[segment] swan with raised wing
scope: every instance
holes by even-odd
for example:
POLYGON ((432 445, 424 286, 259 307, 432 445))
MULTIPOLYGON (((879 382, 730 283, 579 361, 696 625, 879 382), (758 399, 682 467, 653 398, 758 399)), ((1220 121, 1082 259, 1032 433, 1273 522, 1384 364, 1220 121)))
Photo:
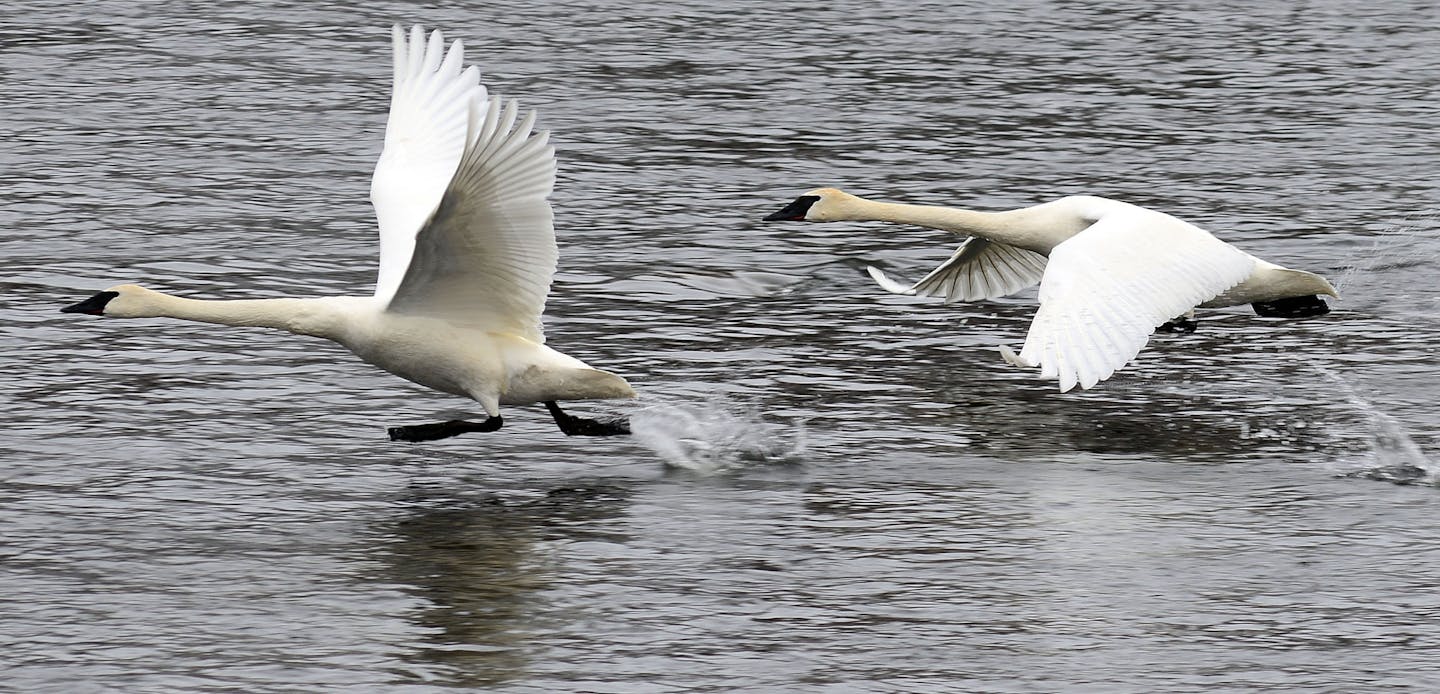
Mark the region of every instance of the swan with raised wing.
POLYGON ((380 232, 379 270, 373 296, 214 301, 182 298, 128 284, 112 287, 61 311, 125 318, 167 317, 225 325, 267 327, 336 341, 372 365, 431 389, 475 400, 488 416, 482 423, 462 420, 390 428, 391 439, 411 441, 435 440, 467 432, 498 430, 502 424, 500 406, 543 403, 566 435, 629 434, 628 422, 584 419, 561 411, 559 401, 634 397, 634 391, 622 377, 592 367, 545 345, 540 320, 558 259, 549 195, 555 179, 555 162, 547 131, 532 133, 535 113, 520 115, 517 103, 488 93, 475 66, 465 67, 463 45, 457 40, 447 49, 439 30, 426 37, 418 25, 408 35, 398 25, 392 29, 394 78, 384 146, 373 176, 371 194, 380 232))
POLYGON ((968 237, 950 258, 913 285, 899 284, 874 267, 866 270, 887 292, 944 298, 948 302, 998 298, 1038 284, 1040 305, 1019 355, 1002 346, 1003 357, 1014 365, 1040 368, 1042 377, 1057 379, 1062 393, 1078 385, 1087 389, 1110 377, 1138 355, 1155 329, 1200 307, 1210 308, 1251 304, 1260 316, 1307 317, 1330 311, 1320 295, 1339 297, 1331 283, 1313 273, 1281 267, 1248 254, 1171 215, 1124 202, 1095 196, 1072 196, 1026 208, 996 212, 872 201, 830 187, 808 191, 780 210, 765 217, 765 221, 887 221, 935 228, 968 237))

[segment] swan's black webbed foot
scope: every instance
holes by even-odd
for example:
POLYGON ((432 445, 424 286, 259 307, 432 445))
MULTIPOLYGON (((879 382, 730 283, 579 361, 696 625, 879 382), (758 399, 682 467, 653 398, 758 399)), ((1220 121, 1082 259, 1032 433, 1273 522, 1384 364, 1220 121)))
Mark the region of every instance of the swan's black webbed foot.
POLYGON ((1192 334, 1198 329, 1198 322, 1189 316, 1180 316, 1165 323, 1157 328, 1157 332, 1166 332, 1184 334, 1192 334))
POLYGON ((500 416, 493 416, 482 422, 474 422, 463 420, 454 420, 438 423, 392 427, 387 430, 391 441, 422 442, 443 439, 471 432, 492 432, 501 428, 503 421, 500 416))
POLYGON ((1284 298, 1273 301, 1252 303, 1252 307, 1258 315, 1263 317, 1302 318, 1327 314, 1330 310, 1328 304, 1316 295, 1284 298))
POLYGON ((555 401, 545 401, 545 405, 547 409, 554 418, 561 431, 568 436, 599 436, 630 435, 631 431, 628 419, 624 418, 608 421, 601 421, 573 416, 562 411, 555 401))

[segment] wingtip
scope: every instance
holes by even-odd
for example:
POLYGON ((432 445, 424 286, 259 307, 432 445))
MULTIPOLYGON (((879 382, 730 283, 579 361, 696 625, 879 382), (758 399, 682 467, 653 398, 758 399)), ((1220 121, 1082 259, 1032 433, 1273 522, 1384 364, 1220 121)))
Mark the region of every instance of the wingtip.
POLYGON ((404 70, 407 58, 407 48, 404 28, 399 24, 392 24, 392 64, 395 79, 398 81, 404 70))
POLYGON ((914 288, 895 281, 891 279, 880 270, 873 266, 866 266, 866 271, 873 280, 883 289, 889 292, 902 295, 914 295, 914 288))
MULTIPOLYGON (((1061 371, 1052 368, 1042 371, 1042 378, 1056 378, 1058 391, 1064 393, 1071 391, 1078 385, 1082 390, 1087 390, 1103 379, 1092 380, 1093 376, 1084 376, 1072 371, 1061 371), (1055 373, 1048 373, 1044 371, 1055 371, 1055 373)), ((1010 365, 1025 368, 1035 368, 1041 366, 1022 357, 1007 346, 998 344, 997 349, 1006 363, 1010 365)))
POLYGON ((1082 390, 1086 387, 1081 382, 1079 374, 1073 371, 1066 371, 1060 374, 1059 385, 1059 389, 1061 393, 1065 393, 1074 389, 1077 385, 1081 386, 1082 390))
POLYGON ((1004 345, 999 345, 998 350, 1005 362, 1013 366, 1028 368, 1033 368, 1038 365, 1029 362, 1021 357, 1009 347, 1004 345))

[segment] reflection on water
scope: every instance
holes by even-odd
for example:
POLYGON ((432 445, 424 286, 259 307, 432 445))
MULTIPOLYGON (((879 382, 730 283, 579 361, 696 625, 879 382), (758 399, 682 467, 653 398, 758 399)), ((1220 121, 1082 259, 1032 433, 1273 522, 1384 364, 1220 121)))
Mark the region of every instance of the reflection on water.
MULTIPOLYGON (((1424 6, 1335 2, 1163 5, 1118 2, 890 3, 537 2, 425 8, 382 2, 146 6, 101 0, 80 5, 18 5, 0 36, 0 126, 7 133, 0 226, 0 391, 12 429, 0 442, 0 602, 7 685, 19 691, 607 691, 1440 691, 1425 644, 1440 640, 1435 474, 1437 193, 1436 24, 1424 6), (386 425, 476 414, 465 401, 428 392, 362 365, 338 347, 284 335, 177 322, 84 320, 55 310, 121 280, 213 299, 365 293, 373 279, 374 229, 366 191, 383 134, 391 21, 420 21, 463 37, 494 89, 540 109, 561 161, 554 203, 562 259, 545 318, 549 343, 635 383, 636 438, 566 439, 540 408, 513 408, 502 431, 413 446, 386 441, 386 425), (881 224, 775 225, 758 219, 819 184, 893 200, 1000 210, 1086 192, 1172 212, 1259 256, 1326 274, 1345 294, 1327 317, 1285 322, 1234 310, 1203 312, 1195 335, 1157 335, 1135 363, 1097 389, 1067 393, 999 359, 997 345, 1020 346, 1034 311, 1034 295, 956 306, 879 292, 863 271, 872 264, 906 275, 938 264, 956 241, 932 230, 881 224)), ((615 411, 605 404, 576 404, 584 417, 615 411)))
POLYGON ((386 568, 384 579, 406 587, 429 605, 413 618, 427 635, 411 657, 443 666, 450 683, 468 687, 489 687, 523 677, 536 648, 532 641, 547 633, 547 621, 541 618, 544 592, 555 580, 557 558, 541 547, 564 541, 625 542, 627 538, 605 522, 623 514, 630 491, 625 485, 596 480, 548 490, 543 497, 517 500, 491 494, 472 499, 420 488, 401 504, 412 513, 378 532, 394 539, 378 553, 386 568))

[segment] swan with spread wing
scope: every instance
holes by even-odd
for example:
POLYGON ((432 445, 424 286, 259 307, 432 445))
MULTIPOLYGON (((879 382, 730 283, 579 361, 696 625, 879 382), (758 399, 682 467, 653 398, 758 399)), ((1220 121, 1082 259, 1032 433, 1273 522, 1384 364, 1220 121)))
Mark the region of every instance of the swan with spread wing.
POLYGON ((372 365, 428 388, 476 400, 488 418, 480 423, 461 420, 390 428, 391 439, 413 441, 440 439, 467 432, 498 430, 502 424, 500 406, 543 403, 566 435, 629 434, 628 422, 584 419, 562 412, 559 401, 630 398, 636 394, 625 380, 546 346, 540 321, 558 258, 549 196, 555 180, 555 159, 546 132, 532 132, 536 116, 486 91, 475 66, 464 67, 464 46, 457 40, 448 49, 439 30, 426 36, 418 25, 408 35, 398 25, 392 29, 394 69, 393 90, 383 149, 372 178, 372 198, 380 233, 379 270, 373 296, 214 301, 182 298, 128 284, 112 287, 61 311, 124 318, 166 317, 235 326, 267 327, 336 341, 372 365))
POLYGON ((1042 377, 1057 379, 1062 392, 1077 386, 1087 389, 1108 378, 1136 357, 1156 328, 1199 307, 1210 308, 1251 304, 1261 316, 1304 317, 1329 312, 1320 294, 1339 298, 1331 283, 1313 273, 1281 267, 1248 254, 1193 225, 1160 211, 1097 196, 1072 196, 1026 208, 996 212, 872 201, 830 187, 807 192, 767 217, 764 221, 885 221, 929 227, 968 237, 950 258, 913 285, 896 282, 872 266, 867 272, 888 292, 944 298, 948 302, 998 298, 1038 284, 1040 305, 1019 355, 1002 346, 1000 352, 1010 364, 1040 368, 1042 377))

